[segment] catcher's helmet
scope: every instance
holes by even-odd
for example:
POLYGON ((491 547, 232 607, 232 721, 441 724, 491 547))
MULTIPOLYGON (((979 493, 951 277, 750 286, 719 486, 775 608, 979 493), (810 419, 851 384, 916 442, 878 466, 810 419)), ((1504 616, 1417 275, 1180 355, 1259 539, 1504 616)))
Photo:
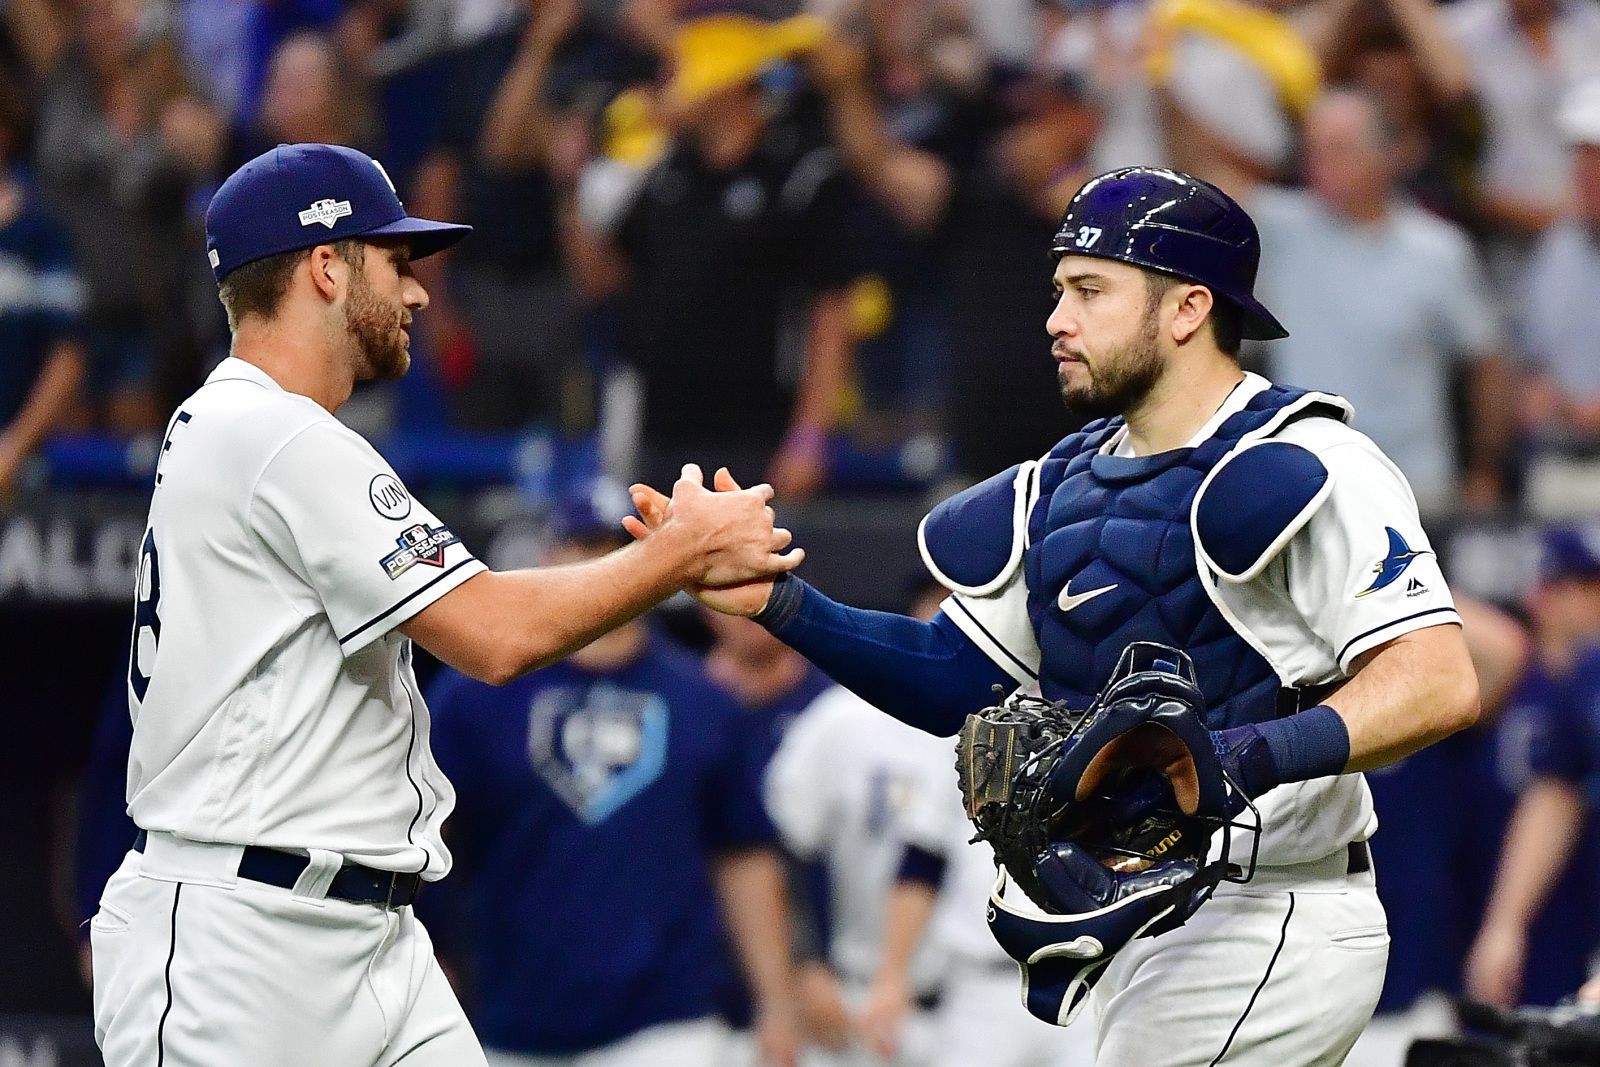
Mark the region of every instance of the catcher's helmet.
POLYGON ((1084 255, 1121 261, 1201 284, 1242 312, 1244 338, 1265 340, 1286 337, 1289 333, 1252 294, 1260 257, 1259 233, 1249 215, 1231 198, 1211 183, 1178 171, 1149 167, 1130 167, 1108 172, 1090 180, 1070 201, 1051 246, 1054 255, 1084 255))

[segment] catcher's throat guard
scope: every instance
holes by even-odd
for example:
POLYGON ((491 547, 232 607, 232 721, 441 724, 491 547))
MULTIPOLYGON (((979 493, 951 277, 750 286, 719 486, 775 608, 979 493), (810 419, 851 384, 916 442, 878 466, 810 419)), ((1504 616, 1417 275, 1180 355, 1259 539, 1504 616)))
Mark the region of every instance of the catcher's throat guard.
POLYGON ((957 742, 958 769, 968 812, 980 838, 993 844, 1001 869, 988 908, 989 925, 1000 946, 1022 966, 1025 1005, 1033 1015, 1062 1026, 1075 1016, 1111 956, 1136 937, 1157 935, 1182 925, 1223 881, 1247 882, 1255 872, 1261 816, 1223 769, 1199 713, 1204 706, 1192 662, 1181 650, 1139 641, 1127 647, 1102 691, 1085 711, 1023 695, 969 717, 957 742), (1241 866, 1232 862, 1230 833, 1215 834, 1236 826, 1253 834, 1250 858, 1241 866), (1236 822, 1230 813, 1247 810, 1254 821, 1236 822))

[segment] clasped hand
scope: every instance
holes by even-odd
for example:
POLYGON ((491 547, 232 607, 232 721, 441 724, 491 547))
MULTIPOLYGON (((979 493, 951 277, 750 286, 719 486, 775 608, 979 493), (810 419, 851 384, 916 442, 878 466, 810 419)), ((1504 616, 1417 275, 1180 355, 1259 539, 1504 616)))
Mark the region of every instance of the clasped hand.
POLYGON ((775 514, 768 503, 775 493, 770 485, 762 484, 744 490, 725 467, 715 473, 712 490, 705 488, 700 467, 688 463, 669 498, 648 485, 634 484, 629 490, 640 517, 625 517, 623 526, 639 542, 665 532, 673 523, 686 522, 704 526, 708 552, 694 569, 688 589, 703 605, 727 615, 753 616, 765 606, 775 577, 798 566, 804 560, 804 549, 788 549, 793 538, 789 530, 774 526, 775 514))

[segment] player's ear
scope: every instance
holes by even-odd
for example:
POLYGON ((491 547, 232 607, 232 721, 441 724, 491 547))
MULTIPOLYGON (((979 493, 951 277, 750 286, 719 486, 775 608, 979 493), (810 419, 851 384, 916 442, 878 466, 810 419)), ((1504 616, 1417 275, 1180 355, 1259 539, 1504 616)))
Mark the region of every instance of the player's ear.
POLYGON ((1199 331, 1211 311, 1214 301, 1211 291, 1207 287, 1196 285, 1178 285, 1171 292, 1176 297, 1177 303, 1171 327, 1172 340, 1179 344, 1186 343, 1199 331))
POLYGON ((332 244, 315 245, 308 253, 308 268, 312 284, 323 298, 330 303, 334 302, 343 291, 348 280, 348 266, 332 244))

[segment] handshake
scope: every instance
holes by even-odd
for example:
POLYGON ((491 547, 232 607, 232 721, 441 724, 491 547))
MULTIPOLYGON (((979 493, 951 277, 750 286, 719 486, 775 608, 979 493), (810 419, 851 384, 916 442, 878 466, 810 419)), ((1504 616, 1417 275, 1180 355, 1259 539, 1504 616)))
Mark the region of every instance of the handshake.
POLYGON ((702 470, 695 464, 686 464, 669 497, 647 485, 634 484, 629 491, 639 515, 624 518, 623 527, 636 541, 668 551, 681 563, 675 570, 684 587, 708 608, 726 614, 751 617, 765 607, 776 577, 799 566, 805 555, 803 548, 790 549, 792 532, 775 525, 775 514, 770 504, 775 492, 768 483, 742 489, 725 467, 715 473, 712 489, 705 486, 702 470))

